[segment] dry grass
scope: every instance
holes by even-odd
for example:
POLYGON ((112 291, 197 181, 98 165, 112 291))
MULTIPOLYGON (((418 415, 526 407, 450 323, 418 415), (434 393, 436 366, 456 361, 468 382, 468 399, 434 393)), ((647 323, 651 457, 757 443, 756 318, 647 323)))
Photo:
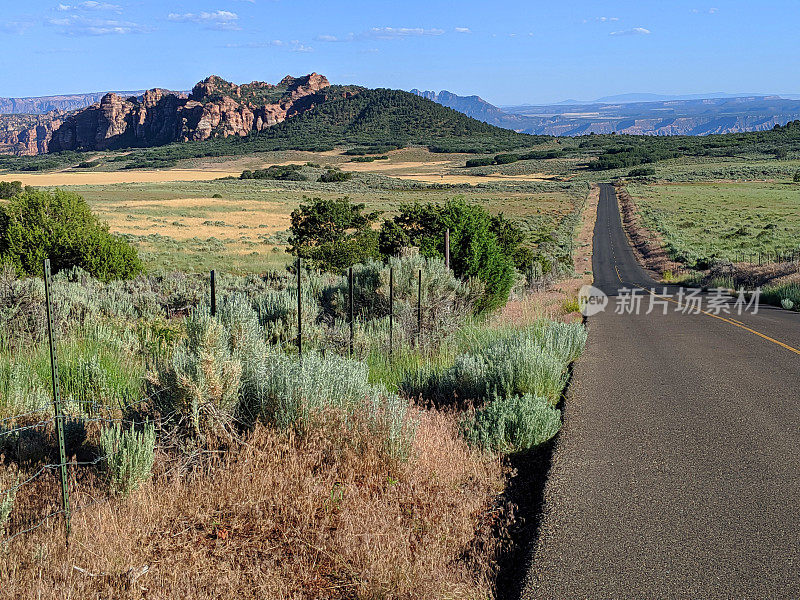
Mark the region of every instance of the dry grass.
POLYGON ((101 185, 127 183, 156 183, 174 181, 208 181, 228 176, 238 177, 242 171, 234 172, 227 170, 216 170, 173 169, 169 170, 135 170, 104 172, 98 171, 85 172, 63 171, 48 173, 11 173, 2 175, 4 179, 21 181, 24 185, 39 186, 101 185))
MULTIPOLYGON (((168 236, 176 240, 187 240, 195 237, 206 238, 214 236, 224 240, 238 240, 250 230, 255 230, 255 234, 269 234, 289 229, 291 216, 283 202, 251 201, 232 199, 198 198, 179 198, 175 199, 154 199, 127 201, 115 207, 113 211, 98 211, 114 233, 140 234, 144 231, 168 236), (170 219, 158 216, 155 221, 152 215, 175 215, 170 219), (188 217, 186 209, 191 209, 188 217)), ((248 237, 254 237, 254 232, 250 231, 248 237)))
MULTIPOLYGON (((75 514, 70 548, 65 549, 59 526, 44 528, 15 540, 0 558, 0 596, 6 598, 487 598, 492 596, 493 560, 498 548, 490 533, 499 512, 492 507, 504 485, 501 464, 473 451, 458 437, 452 417, 427 411, 420 414, 413 454, 407 463, 391 463, 379 449, 379 439, 355 436, 363 442, 356 448, 352 429, 330 424, 305 437, 289 436, 260 428, 241 446, 202 468, 178 473, 162 455, 158 477, 125 500, 113 499, 75 514), (150 570, 136 578, 144 565, 150 570)), ((98 489, 83 485, 84 494, 98 495, 98 489)))

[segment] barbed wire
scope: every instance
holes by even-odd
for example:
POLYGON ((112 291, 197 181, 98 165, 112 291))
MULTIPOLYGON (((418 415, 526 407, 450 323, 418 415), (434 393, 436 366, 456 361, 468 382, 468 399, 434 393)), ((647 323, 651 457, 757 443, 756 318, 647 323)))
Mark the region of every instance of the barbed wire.
MULTIPOLYGON (((34 525, 23 530, 19 531, 4 539, 0 540, 0 548, 7 547, 10 542, 21 536, 32 532, 40 528, 48 522, 51 518, 61 515, 66 515, 67 513, 63 508, 54 511, 44 516, 34 525)), ((94 498, 91 502, 71 508, 69 512, 71 516, 76 514, 93 506, 106 503, 110 500, 110 496, 105 498, 94 498)))

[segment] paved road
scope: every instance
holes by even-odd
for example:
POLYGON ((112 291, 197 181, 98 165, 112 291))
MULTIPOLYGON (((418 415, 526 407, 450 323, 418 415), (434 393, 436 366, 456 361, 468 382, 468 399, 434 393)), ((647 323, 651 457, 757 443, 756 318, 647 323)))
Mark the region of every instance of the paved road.
POLYGON ((637 263, 626 239, 611 186, 602 186, 594 242, 595 285, 611 296, 608 310, 589 319, 589 347, 576 368, 545 494, 545 510, 523 597, 535 598, 800 598, 800 315, 762 306, 758 315, 721 315, 725 320, 704 314, 681 314, 671 301, 666 316, 659 305, 651 315, 614 315, 619 289, 658 286, 637 263))

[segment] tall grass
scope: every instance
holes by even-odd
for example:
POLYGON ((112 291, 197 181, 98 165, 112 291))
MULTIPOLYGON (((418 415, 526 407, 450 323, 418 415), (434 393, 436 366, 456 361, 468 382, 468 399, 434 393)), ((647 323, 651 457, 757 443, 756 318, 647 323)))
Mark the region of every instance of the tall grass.
POLYGON ((766 286, 762 289, 761 300, 768 304, 786 307, 790 310, 800 311, 800 284, 794 283, 783 283, 785 284, 771 285, 766 286))

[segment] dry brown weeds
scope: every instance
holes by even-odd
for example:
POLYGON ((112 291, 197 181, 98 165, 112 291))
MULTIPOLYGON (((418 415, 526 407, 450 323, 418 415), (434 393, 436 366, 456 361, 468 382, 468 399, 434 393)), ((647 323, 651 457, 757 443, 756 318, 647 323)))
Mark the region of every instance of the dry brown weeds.
MULTIPOLYGON (((494 507, 504 485, 501 463, 469 449, 457 433, 453 417, 436 412, 420 412, 412 455, 407 462, 392 462, 380 449, 380 438, 363 433, 353 437, 352 425, 330 424, 301 437, 258 427, 244 444, 190 472, 177 473, 163 454, 155 479, 128 497, 107 500, 74 514, 70 548, 64 547, 62 527, 54 520, 43 528, 15 539, 0 557, 0 597, 5 598, 429 598, 491 598, 497 545, 491 533, 500 512, 494 507)), ((81 482, 78 504, 105 497, 100 480, 81 482)))

